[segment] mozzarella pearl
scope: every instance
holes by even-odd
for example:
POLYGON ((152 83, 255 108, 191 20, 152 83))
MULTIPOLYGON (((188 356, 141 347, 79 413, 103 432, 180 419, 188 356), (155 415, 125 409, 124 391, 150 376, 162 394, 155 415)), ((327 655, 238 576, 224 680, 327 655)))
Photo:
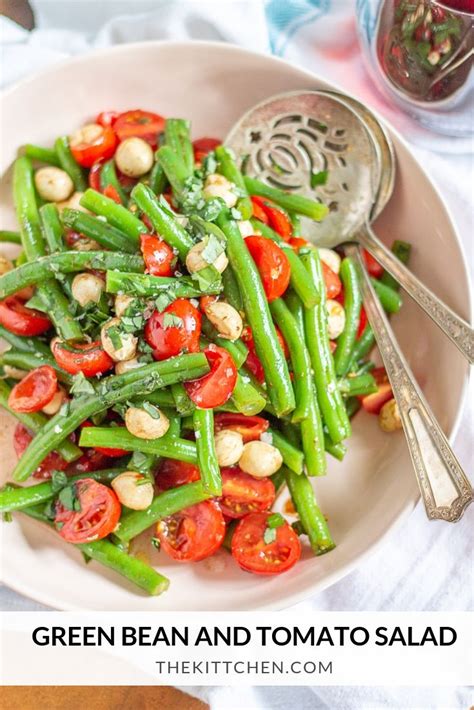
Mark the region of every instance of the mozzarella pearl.
POLYGON ((84 307, 91 303, 97 303, 99 302, 105 287, 104 281, 98 275, 85 272, 76 275, 72 281, 71 290, 73 298, 83 307, 84 307))
POLYGON ((101 328, 101 340, 102 346, 109 356, 116 362, 129 360, 135 357, 138 343, 138 338, 130 333, 120 333, 120 346, 116 348, 107 331, 112 327, 120 327, 120 318, 112 318, 101 328))
POLYGON ((319 248, 318 251, 321 261, 325 263, 334 273, 338 274, 340 270, 341 262, 341 258, 337 252, 331 249, 325 248, 319 248))
POLYGON ((244 447, 242 435, 236 431, 223 429, 215 435, 215 444, 217 459, 219 466, 231 466, 237 463, 241 457, 244 447))
POLYGON ((330 299, 326 301, 326 305, 328 316, 328 329, 329 339, 333 340, 339 337, 343 331, 345 326, 345 311, 342 305, 334 300, 330 299))
POLYGON ((239 313, 234 307, 227 303, 222 301, 217 301, 206 306, 205 313, 207 317, 217 330, 220 336, 224 338, 233 341, 237 339, 242 335, 243 329, 243 323, 242 318, 239 313))
POLYGON ((379 415, 379 424, 381 429, 385 432, 390 433, 394 431, 402 429, 402 423, 397 403, 396 403, 395 399, 391 399, 384 404, 381 409, 379 415))
POLYGON ((35 185, 40 197, 49 202, 62 202, 68 199, 72 194, 74 190, 74 185, 69 175, 63 170, 57 167, 51 166, 38 169, 34 177, 35 185))
MULTIPOLYGON (((190 273, 195 273, 211 265, 210 263, 203 258, 202 254, 208 243, 209 239, 206 237, 201 241, 194 245, 189 251, 186 257, 186 267, 190 273)), ((227 268, 228 260, 225 251, 222 251, 212 263, 212 264, 220 274, 227 268)))
POLYGON ((138 473, 130 471, 125 471, 112 480, 111 485, 117 496, 121 504, 133 510, 145 510, 151 505, 154 493, 153 486, 149 481, 145 482, 144 476, 138 473))
POLYGON ((136 178, 148 173, 153 165, 154 159, 153 151, 150 145, 142 139, 137 137, 130 137, 121 142, 118 147, 115 155, 115 159, 117 166, 122 173, 132 178, 136 178))
POLYGON ((207 176, 203 192, 204 197, 207 199, 220 197, 219 198, 223 199, 227 207, 231 208, 235 206, 237 202, 237 196, 233 190, 234 185, 223 176, 219 174, 215 173, 207 176))
POLYGON ((262 441, 251 441, 244 445, 242 455, 239 460, 239 467, 245 472, 257 478, 261 478, 270 476, 280 468, 283 462, 282 456, 279 450, 272 445, 262 441))
POLYGON ((135 436, 142 439, 157 439, 162 437, 169 429, 170 423, 165 414, 158 409, 159 417, 154 417, 143 409, 136 407, 130 407, 125 414, 125 424, 128 431, 135 436))

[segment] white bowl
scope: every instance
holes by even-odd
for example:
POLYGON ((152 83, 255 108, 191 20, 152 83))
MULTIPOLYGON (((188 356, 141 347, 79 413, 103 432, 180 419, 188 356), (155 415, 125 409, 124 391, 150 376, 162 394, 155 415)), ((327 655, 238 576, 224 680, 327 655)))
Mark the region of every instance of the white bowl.
MULTIPOLYGON (((268 579, 241 572, 225 552, 212 559, 192 565, 177 565, 161 554, 157 560, 160 570, 171 578, 171 589, 159 598, 146 598, 114 574, 93 563, 84 566, 81 554, 50 531, 18 514, 12 524, 2 526, 2 570, 5 583, 20 592, 56 609, 157 610, 242 610, 283 608, 327 587, 359 565, 399 520, 411 513, 419 494, 402 433, 387 435, 380 432, 376 418, 361 414, 356 417, 348 454, 342 464, 331 460, 327 477, 316 482, 318 497, 337 543, 335 551, 316 559, 307 550, 300 563, 287 574, 268 579)), ((194 136, 224 137, 233 122, 252 105, 273 94, 298 89, 335 88, 322 79, 278 59, 217 43, 154 42, 118 46, 61 64, 12 88, 2 97, 1 228, 15 228, 11 197, 11 165, 19 145, 29 142, 50 146, 57 136, 71 131, 103 110, 143 108, 169 116, 182 116, 192 119, 194 136)), ((399 135, 391 129, 398 160, 398 174, 394 196, 379 221, 379 232, 389 245, 395 238, 408 239, 414 246, 410 268, 462 316, 469 317, 469 286, 460 245, 449 215, 438 193, 399 135)), ((457 351, 408 297, 400 314, 392 320, 400 343, 446 433, 453 435, 467 377, 467 366, 457 351)), ((15 461, 11 443, 12 421, 9 416, 2 417, 2 474, 7 479, 15 461)))

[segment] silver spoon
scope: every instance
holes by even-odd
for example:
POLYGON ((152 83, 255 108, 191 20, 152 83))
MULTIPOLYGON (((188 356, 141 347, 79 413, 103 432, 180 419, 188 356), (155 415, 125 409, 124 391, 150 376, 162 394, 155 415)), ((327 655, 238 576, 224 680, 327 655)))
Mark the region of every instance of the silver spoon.
MULTIPOLYGON (((465 509, 472 500, 472 489, 434 416, 416 383, 409 367, 400 351, 393 333, 374 293, 361 259, 359 249, 354 246, 347 246, 345 250, 353 255, 360 267, 361 285, 368 316, 375 333, 399 409, 410 452, 428 517, 453 522, 460 519, 465 509)), ((372 179, 371 189, 378 195, 372 207, 372 219, 382 210, 391 195, 393 187, 393 170, 384 168, 383 160, 393 161, 394 156, 390 140, 385 131, 366 107, 351 99, 350 114, 359 111, 370 126, 375 122, 374 134, 364 128, 363 140, 354 147, 356 161, 360 154, 365 156, 362 179, 367 190, 372 179), (376 167, 369 176, 366 167, 371 164, 376 167)), ((307 153, 305 147, 299 146, 297 155, 304 156, 299 159, 288 155, 292 145, 286 134, 280 133, 276 138, 280 150, 269 156, 271 166, 276 159, 286 181, 285 187, 292 182, 295 186, 308 181, 309 173, 330 167, 329 161, 324 157, 317 163, 304 157, 307 153), (299 168, 295 176, 292 169, 299 168), (285 159, 286 168, 280 165, 285 159)), ((265 155, 257 153, 254 164, 247 159, 247 172, 262 177, 265 165, 265 155), (251 165, 257 165, 257 170, 252 172, 251 165)), ((304 114, 299 115, 300 120, 296 122, 294 112, 288 122, 309 127, 313 130, 316 123, 323 125, 320 120, 304 114)), ((235 128, 225 142, 237 152, 242 149, 233 140, 235 128)), ((260 135, 259 141, 265 140, 264 128, 259 121, 253 130, 260 135)), ((346 207, 350 219, 354 210, 343 193, 342 200, 346 207)), ((306 134, 295 130, 297 146, 306 134)), ((280 120, 267 114, 264 121, 280 120)), ((340 138, 344 136, 334 134, 334 128, 331 137, 340 138)), ((326 124, 327 132, 331 127, 326 124)))
MULTIPOLYGON (((320 223, 305 220, 306 234, 321 246, 334 247, 344 243, 355 242, 369 250, 383 267, 392 274, 402 287, 425 311, 458 348, 470 363, 474 363, 474 330, 434 294, 381 243, 369 225, 374 216, 373 207, 378 195, 374 190, 374 147, 364 122, 354 110, 344 102, 345 98, 335 93, 319 91, 288 92, 272 97, 254 107, 241 118, 227 137, 226 142, 237 154, 246 156, 246 172, 287 191, 296 191, 314 198, 314 189, 311 185, 311 176, 325 170, 330 171, 327 183, 318 190, 331 211, 327 218, 320 223)), ((378 169, 394 171, 395 163, 384 158, 378 169)), ((378 142, 379 149, 384 152, 386 148, 378 142)), ((372 115, 372 124, 378 124, 377 119, 372 115)))

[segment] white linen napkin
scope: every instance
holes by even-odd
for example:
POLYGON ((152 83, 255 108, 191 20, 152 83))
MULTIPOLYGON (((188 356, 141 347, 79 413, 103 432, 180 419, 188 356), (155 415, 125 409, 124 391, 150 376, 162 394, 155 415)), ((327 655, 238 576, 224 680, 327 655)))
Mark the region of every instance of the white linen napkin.
MULTIPOLYGON (((359 95, 393 122, 407 138, 413 137, 424 147, 414 149, 443 194, 455 217, 473 275, 473 254, 471 238, 473 233, 472 204, 473 166, 464 141, 462 151, 451 142, 457 153, 445 154, 451 143, 419 129, 377 93, 363 70, 355 29, 354 3, 350 0, 217 0, 133 0, 111 0, 99 3, 86 0, 33 0, 38 28, 29 33, 5 18, 0 18, 0 48, 2 56, 1 85, 5 86, 38 69, 71 55, 117 43, 150 39, 206 39, 233 42, 257 51, 272 51, 322 75, 359 95)), ((383 547, 348 577, 295 608, 308 614, 315 610, 472 610, 472 546, 468 519, 459 525, 426 522, 423 508, 419 505, 402 530, 396 531, 383 547)), ((299 710, 381 708, 467 708, 470 703, 466 689, 346 688, 246 688, 182 688, 209 702, 213 710, 277 710, 293 706, 299 710)), ((454 447, 465 468, 474 460, 472 441, 473 407, 471 403, 465 409, 454 447)), ((35 610, 45 608, 3 587, 0 591, 0 607, 5 610, 35 610)), ((472 507, 465 516, 472 522, 474 518, 472 507)), ((474 402, 474 389, 471 384, 469 402, 474 402)))

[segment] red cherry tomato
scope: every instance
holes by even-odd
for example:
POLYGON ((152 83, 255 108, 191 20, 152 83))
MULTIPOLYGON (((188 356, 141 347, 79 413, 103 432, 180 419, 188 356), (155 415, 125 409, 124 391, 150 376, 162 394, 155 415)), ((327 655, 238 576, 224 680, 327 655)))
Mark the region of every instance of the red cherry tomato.
POLYGON ((377 260, 373 257, 371 253, 364 249, 363 250, 363 254, 365 265, 370 275, 375 278, 379 278, 383 275, 384 271, 383 267, 379 264, 377 260))
POLYGON ((72 484, 80 507, 77 511, 66 508, 58 501, 56 505, 55 523, 60 535, 69 542, 77 544, 104 538, 114 531, 118 524, 121 512, 121 505, 114 491, 106 486, 89 478, 84 478, 72 484))
POLYGON ((219 501, 223 514, 229 518, 240 518, 252 512, 261 512, 269 510, 275 501, 275 487, 270 478, 257 479, 244 472, 239 467, 227 468, 221 469, 222 481, 222 496, 219 501))
POLYGON ((261 205, 258 197, 253 196, 251 197, 252 205, 252 216, 265 224, 269 224, 269 220, 267 214, 265 210, 261 205))
MULTIPOLYGON (((255 350, 255 345, 251 328, 247 326, 242 335, 242 339, 245 343, 249 351, 245 363, 246 368, 254 375, 258 382, 263 383, 265 380, 265 376, 263 366, 255 350)), ((275 326, 276 333, 285 357, 287 360, 289 356, 289 349, 279 329, 275 326)))
POLYGON ((157 276, 172 276, 173 271, 172 268, 176 261, 176 257, 170 246, 164 241, 154 236, 146 235, 141 235, 141 249, 145 263, 147 273, 157 276))
POLYGON ((326 288, 326 295, 328 299, 336 299, 339 294, 341 293, 342 285, 341 281, 338 275, 323 262, 321 262, 323 277, 325 282, 326 288))
POLYGON ((88 448, 84 450, 83 455, 71 465, 71 470, 75 473, 87 473, 96 471, 107 467, 109 462, 108 457, 93 448, 88 448))
POLYGON ((88 181, 89 187, 97 191, 97 192, 101 192, 101 180, 100 178, 103 161, 104 160, 100 159, 91 166, 88 177, 88 181))
POLYGON ((200 480, 200 472, 198 467, 192 464, 172 459, 164 459, 160 466, 156 475, 156 483, 161 490, 166 490, 177 487, 182 485, 200 480))
POLYGON ((104 350, 101 345, 100 340, 89 343, 71 345, 64 343, 58 339, 54 339, 51 344, 51 349, 54 357, 58 365, 67 372, 71 374, 77 374, 81 372, 87 377, 92 377, 96 375, 105 373, 113 367, 114 362, 104 350))
POLYGON ((161 312, 155 311, 145 325, 144 333, 146 341, 153 349, 153 357, 157 360, 164 360, 173 356, 178 355, 184 351, 193 352, 199 351, 199 341, 201 330, 201 314, 187 299, 177 299, 161 312))
POLYGON ((158 142, 158 136, 163 132, 165 124, 165 119, 161 116, 157 114, 136 109, 119 114, 114 123, 114 130, 120 141, 130 137, 138 137, 144 140, 154 147, 156 147, 158 142))
POLYGON ((84 142, 70 146, 73 156, 77 163, 86 168, 90 168, 99 160, 107 160, 113 156, 117 143, 117 138, 111 127, 105 126, 96 140, 90 143, 84 142))
MULTIPOLYGON (((51 478, 51 473, 55 470, 65 470, 68 464, 59 453, 53 451, 48 454, 39 465, 33 474, 33 478, 45 480, 51 478)), ((23 424, 19 422, 15 428, 13 436, 13 444, 16 455, 20 458, 34 437, 23 424)))
POLYGON ((363 306, 364 305, 361 305, 359 321, 359 324, 357 334, 357 338, 360 338, 364 331, 368 321, 366 312, 363 306))
POLYGON ((290 220, 287 214, 270 200, 257 196, 252 196, 252 201, 253 205, 263 211, 266 216, 266 223, 286 241, 289 241, 293 233, 293 228, 290 220))
POLYGON ((245 443, 259 439, 261 435, 269 428, 269 422, 261 417, 257 416, 246 416, 242 414, 222 412, 224 413, 217 413, 214 420, 215 424, 215 432, 219 431, 223 429, 229 429, 240 433, 245 443))
POLYGON ((105 196, 111 199, 118 204, 122 204, 122 201, 118 192, 114 185, 108 184, 102 191, 104 195, 105 196))
POLYGON ((283 251, 275 242, 260 236, 250 236, 245 239, 245 243, 257 267, 261 277, 266 296, 269 302, 279 298, 286 290, 289 284, 291 272, 290 264, 286 255, 283 251))
MULTIPOLYGON (((106 457, 114 458, 118 458, 126 455, 130 452, 119 448, 97 447, 93 447, 94 450, 100 454, 106 457)), ((93 426, 93 424, 87 420, 81 424, 81 428, 85 428, 93 426)))
POLYGON ((393 397, 392 389, 384 367, 380 367, 373 370, 371 373, 375 379, 378 388, 377 392, 367 395, 358 397, 362 403, 363 408, 369 413, 374 414, 378 414, 385 403, 393 397))
POLYGON ((226 403, 232 394, 237 380, 237 369, 232 358, 228 352, 222 348, 212 344, 204 351, 211 369, 209 373, 198 379, 184 383, 184 385, 189 396, 194 403, 199 407, 205 409, 215 408, 226 403))
POLYGON ((95 122, 100 125, 104 127, 113 126, 116 120, 119 115, 119 113, 115 111, 105 111, 100 113, 97 117, 95 122))
POLYGON ((9 331, 17 335, 24 336, 34 336, 42 334, 50 328, 51 323, 48 317, 40 311, 26 307, 23 302, 17 296, 10 296, 0 302, 0 324, 9 331))
POLYGON ((310 246, 309 242, 303 238, 301 237, 291 237, 293 238, 289 239, 289 243, 293 248, 296 253, 299 253, 300 249, 306 247, 310 246))
POLYGON ((226 530, 224 518, 220 509, 216 502, 208 500, 184 509, 160 521, 157 526, 157 535, 160 541, 162 549, 172 558, 182 562, 199 561, 213 554, 222 544, 226 530))
POLYGON ((218 297, 216 296, 201 296, 200 299, 200 307, 201 311, 205 313, 207 307, 218 301, 218 297))
POLYGON ((203 159, 213 150, 218 146, 221 145, 222 141, 212 138, 208 138, 204 137, 193 141, 194 154, 194 158, 196 163, 202 162, 203 159))
POLYGON ((9 407, 15 411, 29 413, 39 411, 51 401, 57 390, 57 376, 55 371, 50 365, 44 365, 37 368, 31 371, 20 381, 14 386, 10 393, 8 400, 9 407))
POLYGON ((276 537, 273 542, 265 543, 264 537, 268 524, 269 513, 253 513, 243 518, 237 526, 233 535, 231 549, 233 556, 242 569, 258 574, 273 575, 287 571, 297 562, 301 555, 301 544, 298 536, 286 520, 281 526, 274 528, 276 537))

